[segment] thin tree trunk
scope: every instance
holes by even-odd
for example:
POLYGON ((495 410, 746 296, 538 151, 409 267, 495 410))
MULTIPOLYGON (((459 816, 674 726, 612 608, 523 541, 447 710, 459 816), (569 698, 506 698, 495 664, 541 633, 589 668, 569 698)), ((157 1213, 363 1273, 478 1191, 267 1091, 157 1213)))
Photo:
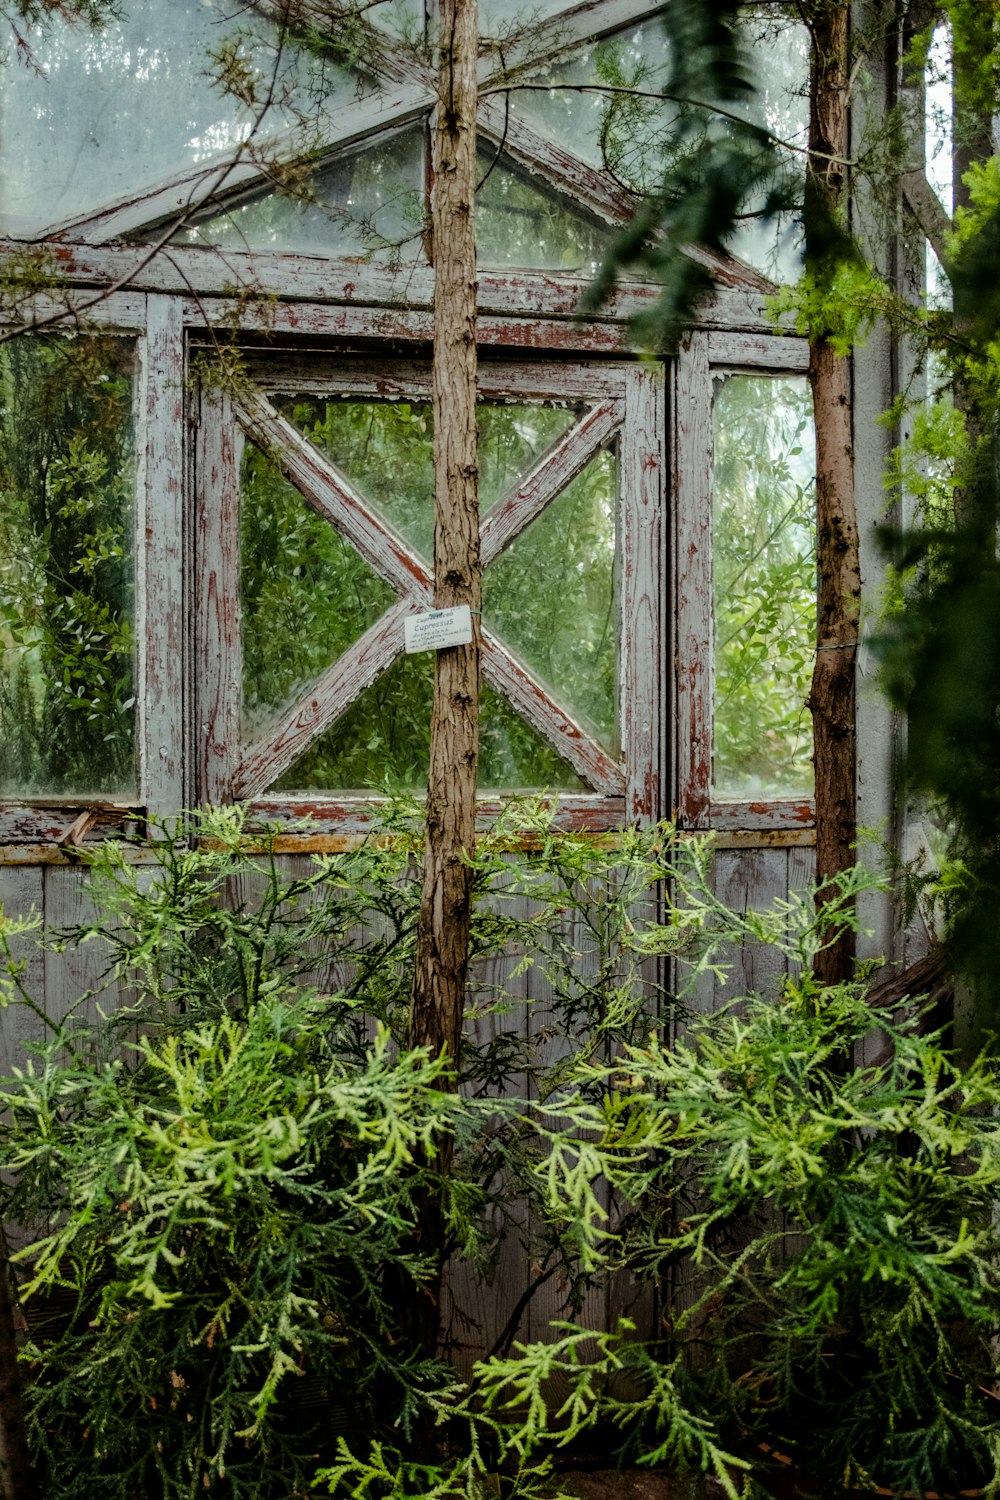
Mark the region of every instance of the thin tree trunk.
MULTIPOLYGON (((813 393, 816 439, 816 500, 819 589, 816 655, 809 702, 813 720, 816 807, 817 879, 823 883, 855 862, 856 792, 855 677, 860 597, 859 543, 854 490, 850 365, 825 338, 817 337, 810 344, 809 377, 813 393)), ((815 0, 808 10, 813 52, 810 97, 810 152, 806 197, 807 265, 821 273, 830 215, 841 210, 846 201, 845 159, 849 148, 848 117, 849 6, 839 0, 815 0)), ((831 983, 851 977, 854 948, 853 934, 847 931, 818 955, 814 971, 823 982, 831 983)))
MULTIPOLYGON (((952 17, 952 89, 953 97, 952 202, 953 214, 972 205, 971 189, 964 178, 973 166, 982 164, 993 155, 993 94, 981 98, 977 78, 982 58, 990 53, 993 42, 993 13, 985 2, 981 12, 958 7, 952 17)), ((978 534, 984 547, 990 547, 994 522, 993 505, 983 507, 980 498, 985 488, 990 491, 993 454, 981 402, 960 375, 955 379, 952 394, 955 405, 965 418, 970 460, 955 498, 955 523, 978 534)), ((956 306, 956 333, 966 332, 962 314, 956 306)))
POLYGON ((15 1323, 15 1308, 6 1236, 0 1227, 0 1495, 3 1500, 37 1500, 38 1491, 31 1469, 22 1402, 15 1323))
MULTIPOLYGON (((426 813, 426 843, 409 1040, 459 1064, 468 957, 471 884, 467 857, 474 850, 478 749, 481 582, 477 469, 476 384, 476 268, 473 208, 476 179, 475 123, 478 28, 476 0, 440 0, 439 100, 434 131, 431 229, 435 275, 433 381, 435 496, 435 603, 438 608, 468 603, 473 612, 473 643, 437 652, 426 813)), ((419 1227, 420 1249, 438 1263, 437 1281, 415 1306, 409 1332, 418 1344, 431 1351, 437 1341, 444 1230, 437 1200, 422 1205, 419 1227)), ((446 1173, 450 1164, 450 1149, 443 1147, 435 1165, 446 1173)))

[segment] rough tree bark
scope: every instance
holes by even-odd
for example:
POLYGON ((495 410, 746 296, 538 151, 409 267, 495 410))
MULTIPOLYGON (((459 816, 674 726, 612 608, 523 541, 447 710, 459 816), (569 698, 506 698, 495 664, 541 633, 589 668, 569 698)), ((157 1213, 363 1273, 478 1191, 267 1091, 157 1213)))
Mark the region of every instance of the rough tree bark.
MULTIPOLYGON (((860 598, 859 542, 855 501, 850 363, 823 337, 814 337, 810 343, 809 376, 814 402, 816 442, 816 500, 819 589, 816 655, 809 701, 813 722, 815 768, 817 881, 824 882, 854 863, 856 834, 855 676, 860 598)), ((809 145, 806 192, 806 264, 821 273, 831 217, 845 206, 847 187, 845 163, 848 154, 849 6, 841 0, 813 0, 806 10, 812 42, 809 145)), ((818 979, 830 984, 851 977, 854 952, 853 933, 846 932, 819 954, 814 965, 818 979)))
POLYGON ((473 612, 473 643, 437 652, 427 804, 427 835, 410 1040, 458 1058, 467 965, 470 885, 466 856, 474 846, 478 747, 481 581, 477 470, 476 405, 476 268, 473 208, 476 179, 475 109, 478 32, 475 0, 442 0, 440 14, 439 102, 434 133, 431 229, 435 271, 433 382, 435 497, 435 606, 469 605, 473 612))
MULTIPOLYGON (((476 0, 440 0, 439 98, 433 135, 431 229, 435 277, 433 369, 435 501, 435 603, 438 608, 467 603, 473 612, 473 643, 437 652, 426 813, 426 841, 409 1040, 459 1064, 468 954, 471 883, 467 857, 474 849, 478 753, 481 581, 477 469, 476 384, 476 266, 473 209, 476 180, 476 110, 478 27, 476 0)), ((421 1210, 420 1248, 438 1261, 438 1282, 419 1303, 411 1335, 426 1349, 437 1340, 443 1231, 438 1204, 428 1201, 421 1210)), ((447 1172, 450 1152, 444 1147, 435 1165, 447 1172)))

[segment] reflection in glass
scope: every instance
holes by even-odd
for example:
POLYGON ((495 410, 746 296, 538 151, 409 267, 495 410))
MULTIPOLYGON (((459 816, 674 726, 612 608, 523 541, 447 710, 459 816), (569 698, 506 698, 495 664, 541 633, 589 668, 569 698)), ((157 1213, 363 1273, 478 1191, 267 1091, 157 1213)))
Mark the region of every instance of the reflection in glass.
POLYGON ((664 26, 653 19, 608 38, 585 44, 570 59, 551 63, 530 75, 530 86, 512 94, 516 115, 594 167, 608 167, 639 190, 650 190, 659 184, 664 162, 654 143, 665 121, 663 101, 616 93, 619 88, 651 93, 664 88, 668 77, 669 46, 664 26), (606 85, 604 92, 589 87, 606 85), (566 85, 584 85, 584 90, 566 85))
POLYGON ((816 619, 816 574, 813 429, 810 397, 806 379, 739 376, 727 377, 717 388, 714 406, 714 469, 713 548, 715 628, 714 781, 717 795, 736 798, 811 794, 813 785, 811 720, 806 705, 814 658, 816 619))
POLYGON ((132 406, 133 347, 127 340, 108 338, 43 339, 24 336, 0 348, 0 794, 97 795, 136 797, 134 685, 134 460, 132 406))
POLYGON ((569 8, 570 0, 527 0, 527 4, 519 0, 481 0, 478 9, 481 35, 497 39, 513 37, 517 39, 531 26, 569 8))
MULTIPOLYGON (((808 140, 808 85, 810 61, 810 45, 807 27, 778 14, 769 14, 767 6, 750 8, 741 23, 748 48, 756 65, 754 76, 757 94, 750 116, 779 140, 804 149, 808 140)), ((804 236, 799 210, 785 210, 768 221, 750 216, 738 230, 730 247, 733 253, 778 283, 794 283, 801 277, 804 236)), ((804 190, 804 155, 791 151, 783 153, 792 201, 800 204, 804 190)), ((765 204, 762 194, 747 205, 748 214, 759 213, 765 204)))
MULTIPOLYGON (((425 792, 427 779, 434 664, 433 652, 402 657, 352 704, 341 718, 304 753, 270 788, 276 792, 305 792, 381 790, 425 792)), ((481 790, 580 789, 582 784, 572 770, 541 737, 484 683, 481 698, 479 785, 481 790)))
POLYGON ((283 187, 215 212, 177 233, 176 243, 205 244, 237 250, 270 250, 343 256, 403 254, 409 260, 422 255, 423 203, 423 140, 420 133, 410 131, 384 140, 373 149, 340 155, 315 171, 289 172, 283 187))
POLYGON ((615 230, 581 217, 566 200, 544 191, 538 183, 517 172, 512 162, 503 157, 495 162, 495 151, 485 147, 479 154, 480 187, 476 200, 476 234, 478 262, 484 266, 561 270, 590 276, 597 270, 615 239, 615 230))
POLYGON ((372 572, 355 549, 322 517, 316 513, 263 452, 247 442, 242 464, 241 553, 240 577, 243 680, 243 735, 246 742, 277 712, 298 702, 312 682, 382 615, 396 598, 392 588, 372 572))
MULTIPOLYGON (((533 86, 512 93, 514 114, 594 167, 606 167, 637 191, 649 192, 661 182, 667 165, 665 133, 675 111, 671 102, 654 97, 669 84, 670 43, 664 25, 652 19, 597 42, 585 45, 571 58, 542 67, 525 81, 533 86)), ((748 114, 781 140, 804 147, 807 135, 808 36, 805 27, 757 6, 746 13, 741 23, 747 48, 756 64, 756 97, 748 114)), ((766 222, 751 216, 738 230, 730 247, 732 253, 777 281, 794 281, 801 272, 801 227, 796 214, 786 213, 766 222)), ((800 158, 789 152, 788 167, 795 181, 801 179, 800 158)), ((757 215, 763 208, 762 198, 748 204, 746 212, 757 215)))
POLYGON ((483 622, 500 635, 612 753, 617 753, 616 698, 617 624, 615 560, 616 459, 611 452, 599 454, 486 571, 484 582, 483 622))
POLYGON ((478 430, 479 507, 484 515, 520 480, 535 461, 558 439, 564 435, 575 419, 576 414, 562 407, 531 405, 494 405, 480 403, 477 414, 478 430))
POLYGON ((227 0, 129 0, 120 17, 95 30, 54 19, 44 27, 27 26, 31 62, 8 50, 0 99, 0 198, 3 232, 23 235, 105 205, 233 152, 260 120, 256 139, 301 126, 311 148, 323 114, 356 98, 359 82, 344 70, 287 42, 279 55, 275 28, 251 5, 234 6, 227 0), (219 59, 232 42, 255 95, 254 103, 242 103, 218 85, 219 59))
POLYGON ((433 548, 433 436, 431 402, 386 402, 328 399, 310 394, 278 395, 271 397, 275 406, 330 462, 369 503, 418 551, 430 559, 433 548))

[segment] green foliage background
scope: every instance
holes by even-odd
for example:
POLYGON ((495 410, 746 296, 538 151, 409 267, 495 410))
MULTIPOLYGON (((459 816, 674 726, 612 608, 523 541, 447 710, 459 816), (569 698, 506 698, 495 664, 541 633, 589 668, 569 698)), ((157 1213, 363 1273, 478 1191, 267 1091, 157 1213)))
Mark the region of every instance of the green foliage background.
POLYGON ((72 339, 17 339, 0 347, 0 663, 0 791, 51 794, 73 792, 134 795, 133 578, 134 459, 132 421, 132 345, 126 340, 88 336, 72 339))

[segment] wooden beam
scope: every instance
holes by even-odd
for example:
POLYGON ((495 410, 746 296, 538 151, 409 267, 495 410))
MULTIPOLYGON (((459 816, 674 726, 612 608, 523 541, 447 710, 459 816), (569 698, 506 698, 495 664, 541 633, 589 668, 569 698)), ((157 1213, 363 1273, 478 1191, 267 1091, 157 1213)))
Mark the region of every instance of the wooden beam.
POLYGON ((320 677, 308 695, 280 717, 271 732, 264 736, 240 758, 234 776, 234 796, 240 799, 253 798, 267 789, 392 663, 402 647, 403 620, 416 609, 411 600, 400 600, 343 653, 320 677))
POLYGON ((524 477, 498 501, 483 521, 481 537, 482 560, 484 568, 495 560, 540 513, 551 500, 574 480, 621 426, 625 409, 619 401, 608 401, 592 409, 549 447, 532 466, 524 477))
POLYGON ((549 689, 485 624, 483 630, 483 674, 491 686, 508 698, 518 712, 570 764, 580 777, 598 792, 611 797, 621 797, 625 791, 625 779, 621 766, 590 736, 573 715, 554 698, 549 689))
POLYGON ((196 785, 200 801, 219 804, 232 800, 232 782, 241 729, 241 612, 239 566, 240 465, 243 436, 226 392, 200 391, 195 500, 195 617, 197 626, 195 700, 196 785))
MULTIPOLYGON (((144 292, 177 292, 185 295, 185 325, 193 330, 221 322, 268 328, 263 305, 280 317, 280 324, 267 330, 276 334, 320 332, 322 316, 331 318, 330 332, 356 337, 431 340, 432 322, 418 315, 432 307, 433 271, 423 262, 392 269, 377 264, 296 254, 230 252, 201 247, 169 246, 153 254, 147 246, 95 246, 62 244, 49 247, 56 276, 65 284, 65 292, 45 294, 0 313, 0 321, 21 327, 33 317, 86 315, 88 321, 140 330, 144 321, 144 292), (358 318, 339 330, 331 324, 337 309, 380 310, 368 327, 358 318)), ((577 275, 548 271, 479 271, 479 310, 487 316, 490 342, 506 318, 519 325, 538 319, 573 322, 581 335, 601 343, 603 325, 619 325, 654 306, 660 290, 650 283, 624 281, 598 314, 581 323, 578 311, 589 281, 577 275)), ((749 286, 720 286, 699 308, 693 323, 700 328, 775 335, 762 292, 749 286)), ((16 268, 20 260, 38 247, 29 242, 0 242, 0 268, 16 268)), ((628 341, 619 333, 615 349, 625 352, 628 341)))

